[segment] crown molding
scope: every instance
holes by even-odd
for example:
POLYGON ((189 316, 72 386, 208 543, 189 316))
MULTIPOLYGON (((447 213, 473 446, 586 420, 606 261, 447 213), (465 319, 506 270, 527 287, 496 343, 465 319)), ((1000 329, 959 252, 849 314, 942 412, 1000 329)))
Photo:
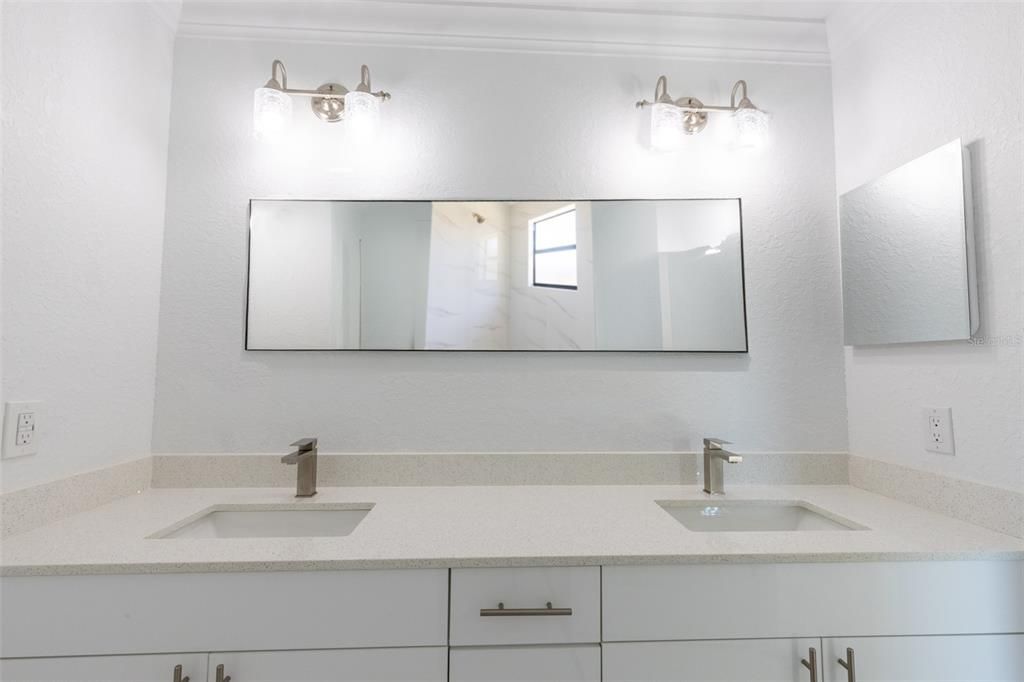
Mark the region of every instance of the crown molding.
POLYGON ((775 63, 826 66, 830 63, 825 23, 817 20, 687 14, 666 11, 637 11, 627 8, 509 3, 440 1, 427 4, 408 0, 340 0, 328 3, 305 0, 246 3, 223 1, 191 0, 185 3, 178 31, 180 37, 191 38, 323 43, 364 46, 610 56, 652 56, 662 58, 775 63))
POLYGON ((182 0, 144 0, 144 5, 148 7, 155 15, 161 24, 163 24, 173 35, 177 33, 179 26, 180 17, 182 12, 182 0))
POLYGON ((845 51, 854 45, 868 32, 875 26, 886 18, 892 9, 892 5, 884 3, 863 3, 838 3, 826 21, 826 30, 830 55, 835 55, 845 51))

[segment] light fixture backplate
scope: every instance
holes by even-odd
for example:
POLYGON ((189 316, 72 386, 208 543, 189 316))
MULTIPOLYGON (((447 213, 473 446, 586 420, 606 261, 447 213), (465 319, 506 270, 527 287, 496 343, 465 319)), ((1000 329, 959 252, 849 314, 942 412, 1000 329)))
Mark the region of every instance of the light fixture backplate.
POLYGON ((344 95, 349 91, 345 87, 337 83, 327 83, 317 88, 317 92, 329 93, 337 97, 312 97, 311 102, 311 109, 318 118, 326 122, 332 123, 341 121, 344 116, 344 95))

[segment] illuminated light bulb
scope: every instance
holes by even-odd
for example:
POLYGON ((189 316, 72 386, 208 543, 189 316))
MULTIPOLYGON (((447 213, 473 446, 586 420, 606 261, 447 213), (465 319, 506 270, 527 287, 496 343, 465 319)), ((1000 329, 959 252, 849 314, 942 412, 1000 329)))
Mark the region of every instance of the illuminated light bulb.
POLYGON ((741 149, 752 149, 761 147, 766 143, 768 138, 769 118, 768 114, 751 106, 742 106, 732 114, 732 120, 734 132, 734 147, 741 149))
POLYGON ((347 93, 344 98, 344 118, 348 136, 355 144, 364 144, 373 140, 376 136, 379 127, 380 115, 380 107, 378 97, 368 92, 354 90, 347 93))
POLYGON ((684 110, 670 103, 664 102, 652 104, 651 111, 651 147, 658 151, 670 151, 678 148, 682 142, 683 136, 684 110))
POLYGON ((292 115, 292 102, 290 96, 280 90, 270 87, 256 88, 254 93, 253 126, 255 136, 260 139, 269 140, 281 137, 290 124, 292 115))

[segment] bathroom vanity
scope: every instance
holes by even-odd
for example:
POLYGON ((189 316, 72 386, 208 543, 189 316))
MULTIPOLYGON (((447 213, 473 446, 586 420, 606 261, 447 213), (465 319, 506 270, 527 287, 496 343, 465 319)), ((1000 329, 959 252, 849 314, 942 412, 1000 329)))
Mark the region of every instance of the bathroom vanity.
POLYGON ((3 580, 3 680, 310 680, 800 680, 1020 680, 1024 656, 1024 542, 848 486, 736 486, 724 499, 679 486, 467 486, 443 488, 325 488, 312 500, 295 501, 288 489, 154 489, 5 541, 3 580), (275 527, 279 514, 301 514, 314 519, 275 527), (754 528, 751 519, 770 520, 775 529, 754 528), (283 536, 285 526, 318 537, 283 536), (318 527, 317 513, 336 520, 318 527))

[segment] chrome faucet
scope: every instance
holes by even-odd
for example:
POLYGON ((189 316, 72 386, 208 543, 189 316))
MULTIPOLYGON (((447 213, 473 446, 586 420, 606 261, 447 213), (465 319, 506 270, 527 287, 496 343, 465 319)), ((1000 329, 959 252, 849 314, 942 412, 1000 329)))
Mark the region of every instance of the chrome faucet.
POLYGON ((310 497, 316 495, 317 461, 317 446, 318 442, 316 438, 305 438, 292 443, 297 450, 281 458, 281 462, 288 465, 297 464, 296 497, 310 497))
POLYGON ((703 438, 704 448, 703 452, 704 464, 703 474, 704 482, 703 491, 708 494, 715 495, 724 494, 724 462, 734 464, 743 462, 742 457, 726 450, 723 446, 731 443, 730 442, 714 438, 703 438))

